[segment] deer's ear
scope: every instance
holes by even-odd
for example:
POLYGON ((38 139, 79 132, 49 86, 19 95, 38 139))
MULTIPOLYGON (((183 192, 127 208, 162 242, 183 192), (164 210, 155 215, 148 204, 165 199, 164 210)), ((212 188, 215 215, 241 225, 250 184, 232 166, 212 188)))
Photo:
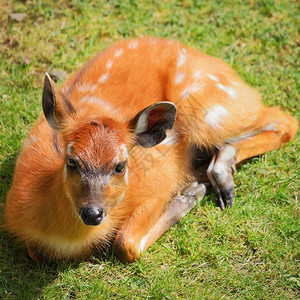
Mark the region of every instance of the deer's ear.
POLYGON ((45 78, 43 91, 42 100, 43 111, 47 121, 52 128, 56 130, 60 130, 63 126, 65 121, 71 114, 75 114, 76 110, 68 99, 68 98, 59 88, 54 82, 51 78, 47 72, 45 78))
POLYGON ((129 126, 134 132, 136 142, 145 148, 149 148, 154 146, 158 144, 163 141, 166 137, 166 131, 172 128, 176 118, 176 105, 171 102, 164 101, 156 103, 146 108, 141 111, 130 121, 129 126))

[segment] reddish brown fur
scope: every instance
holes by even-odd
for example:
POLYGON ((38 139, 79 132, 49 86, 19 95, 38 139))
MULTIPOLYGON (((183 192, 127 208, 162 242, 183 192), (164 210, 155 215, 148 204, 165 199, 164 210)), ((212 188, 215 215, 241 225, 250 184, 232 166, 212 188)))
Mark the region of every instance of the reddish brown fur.
POLYGON ((133 261, 139 258, 141 239, 154 223, 170 200, 193 180, 189 164, 188 149, 192 143, 207 148, 221 146, 229 139, 259 130, 274 122, 276 130, 262 133, 254 137, 237 142, 238 161, 279 147, 294 137, 298 128, 297 121, 278 110, 265 107, 260 101, 259 94, 248 86, 224 63, 219 60, 183 46, 176 42, 144 38, 130 41, 121 41, 99 54, 67 80, 61 91, 56 86, 52 86, 58 98, 55 118, 61 123, 61 130, 57 132, 58 143, 62 153, 55 150, 52 130, 44 117, 39 120, 30 133, 18 159, 12 187, 8 194, 5 215, 6 229, 26 243, 31 256, 39 261, 40 254, 51 259, 76 258, 89 255, 97 248, 106 246, 118 230, 115 247, 117 253, 124 261, 133 261), (126 145, 128 152, 129 185, 125 183, 124 174, 112 177, 109 183, 101 192, 101 198, 110 216, 99 226, 84 225, 77 215, 81 205, 87 201, 84 197, 80 176, 64 170, 67 147, 73 141, 70 155, 76 155, 92 169, 108 171, 114 167, 121 145, 126 145), (177 103, 178 113, 174 129, 177 134, 176 143, 156 146, 147 150, 134 144, 134 133, 128 128, 130 120, 140 111, 153 103, 165 100, 177 103), (63 103, 65 97, 69 99, 77 112, 71 112, 63 103), (267 146, 264 134, 275 134, 271 147, 267 146), (123 194, 125 199, 118 203, 123 194))

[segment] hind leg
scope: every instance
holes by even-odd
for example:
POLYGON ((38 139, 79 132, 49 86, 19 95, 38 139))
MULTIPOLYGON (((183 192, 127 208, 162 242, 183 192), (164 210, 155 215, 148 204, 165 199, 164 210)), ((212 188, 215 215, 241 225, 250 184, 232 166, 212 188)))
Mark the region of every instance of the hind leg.
POLYGON ((295 118, 284 113, 278 108, 267 108, 261 118, 261 131, 255 135, 245 139, 242 139, 233 144, 237 151, 237 164, 249 158, 280 148, 295 137, 299 127, 299 123, 295 118))
POLYGON ((216 193, 219 203, 221 209, 224 210, 226 205, 232 206, 234 198, 234 189, 233 174, 235 170, 235 165, 247 159, 281 147, 296 136, 299 125, 296 119, 283 113, 279 108, 267 108, 261 116, 261 120, 256 126, 261 129, 230 139, 225 146, 215 152, 213 156, 210 164, 207 170, 207 175, 216 193))
POLYGON ((231 207, 233 203, 235 193, 233 175, 235 171, 236 159, 236 150, 234 146, 226 145, 215 152, 207 170, 207 176, 216 194, 221 210, 224 210, 226 205, 231 207))

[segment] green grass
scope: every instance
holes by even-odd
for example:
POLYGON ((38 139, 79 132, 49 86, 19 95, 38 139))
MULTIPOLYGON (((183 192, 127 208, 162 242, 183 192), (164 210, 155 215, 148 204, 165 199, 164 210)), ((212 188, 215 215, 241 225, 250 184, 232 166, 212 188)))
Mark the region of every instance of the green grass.
MULTIPOLYGON (((209 195, 183 220, 169 231, 145 253, 140 261, 131 265, 123 264, 114 258, 110 250, 101 255, 77 263, 63 262, 56 265, 39 267, 28 258, 27 253, 2 231, 0 235, 0 299, 106 299, 131 298, 178 299, 299 299, 300 280, 299 275, 299 195, 300 179, 299 136, 284 148, 253 159, 241 167, 235 177, 236 189, 236 202, 232 209, 221 212, 216 205, 213 194, 209 195)), ((15 161, 23 140, 41 111, 41 94, 44 72, 54 70, 64 70, 69 74, 95 53, 120 39, 146 35, 172 38, 207 53, 218 57, 229 63, 241 77, 263 94, 264 102, 270 105, 280 105, 286 111, 300 119, 299 94, 299 36, 297 30, 299 23, 297 1, 278 0, 194 1, 190 0, 174 1, 83 1, 78 0, 64 1, 33 0, 28 1, 2 0, 0 7, 0 117, 0 215, 3 210, 6 194, 11 183, 15 161), (23 21, 18 22, 9 17, 12 12, 27 13, 23 21)))

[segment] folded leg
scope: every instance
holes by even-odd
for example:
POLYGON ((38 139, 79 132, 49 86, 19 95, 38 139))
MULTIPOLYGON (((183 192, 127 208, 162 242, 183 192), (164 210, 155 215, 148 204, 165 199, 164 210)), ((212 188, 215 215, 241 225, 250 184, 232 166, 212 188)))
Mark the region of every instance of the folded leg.
POLYGON ((165 209, 160 211, 160 215, 152 212, 157 209, 157 205, 150 207, 145 201, 145 205, 132 214, 123 224, 116 236, 114 243, 114 250, 116 255, 122 260, 126 262, 132 262, 140 258, 140 255, 145 251, 170 228, 181 219, 195 206, 197 202, 203 198, 206 192, 206 186, 203 184, 198 185, 197 181, 188 187, 185 192, 175 198, 165 209), (145 219, 145 211, 147 211, 147 216, 145 219))
POLYGON ((214 152, 211 162, 207 170, 207 175, 216 193, 221 209, 224 210, 226 205, 232 206, 234 198, 234 186, 233 175, 235 171, 235 165, 242 162, 247 159, 281 147, 290 140, 294 138, 299 126, 296 119, 284 113, 279 108, 266 108, 258 124, 258 130, 251 132, 247 132, 243 135, 228 140, 224 146, 214 152))

